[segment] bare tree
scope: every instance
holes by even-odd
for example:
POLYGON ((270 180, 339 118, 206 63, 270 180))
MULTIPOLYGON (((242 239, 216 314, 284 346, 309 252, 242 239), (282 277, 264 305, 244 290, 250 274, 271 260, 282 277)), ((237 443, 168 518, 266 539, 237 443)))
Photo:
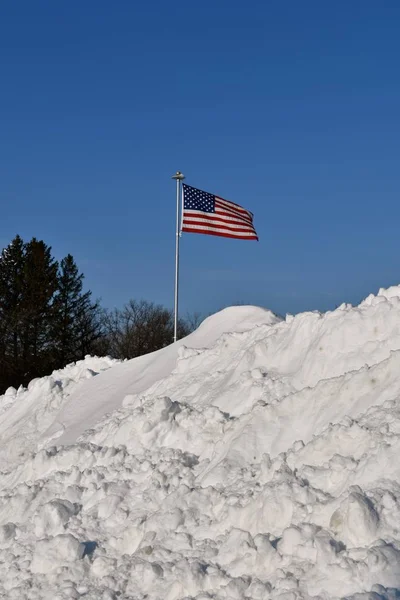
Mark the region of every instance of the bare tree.
MULTIPOLYGON (((112 311, 105 311, 103 320, 106 337, 108 341, 107 353, 116 358, 133 358, 162 348, 172 343, 174 326, 173 315, 171 311, 159 305, 143 300, 131 300, 121 309, 116 309, 112 311)), ((195 324, 181 319, 178 323, 178 338, 184 337, 193 330, 195 324)))

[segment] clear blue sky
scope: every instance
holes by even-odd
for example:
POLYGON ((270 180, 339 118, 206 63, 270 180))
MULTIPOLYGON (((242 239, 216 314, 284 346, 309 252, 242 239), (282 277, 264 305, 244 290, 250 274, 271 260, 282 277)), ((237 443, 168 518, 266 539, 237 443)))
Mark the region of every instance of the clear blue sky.
POLYGON ((206 313, 236 302, 259 304, 283 313, 312 309, 329 309, 344 301, 353 303, 382 286, 400 283, 400 34, 400 4, 397 0, 277 1, 204 0, 200 2, 158 0, 151 2, 90 0, 83 2, 15 0, 0 4, 0 243, 5 246, 17 232, 26 240, 35 235, 51 245, 57 259, 71 251, 86 277, 86 284, 107 307, 119 306, 132 297, 156 301, 172 307, 175 233, 175 190, 171 175, 178 169, 185 173, 187 183, 230 199, 253 211, 260 243, 185 234, 181 246, 181 310, 206 313))

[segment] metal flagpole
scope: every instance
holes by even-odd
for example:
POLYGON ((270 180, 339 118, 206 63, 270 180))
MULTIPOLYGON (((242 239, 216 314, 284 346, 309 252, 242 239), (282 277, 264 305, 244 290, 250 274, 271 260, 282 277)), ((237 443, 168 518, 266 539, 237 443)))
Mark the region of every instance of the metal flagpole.
POLYGON ((178 316, 178 299, 179 277, 179 249, 180 227, 180 197, 181 183, 185 178, 183 174, 178 170, 175 175, 171 178, 176 180, 176 244, 175 267, 175 285, 174 308, 174 342, 178 341, 177 340, 178 316))

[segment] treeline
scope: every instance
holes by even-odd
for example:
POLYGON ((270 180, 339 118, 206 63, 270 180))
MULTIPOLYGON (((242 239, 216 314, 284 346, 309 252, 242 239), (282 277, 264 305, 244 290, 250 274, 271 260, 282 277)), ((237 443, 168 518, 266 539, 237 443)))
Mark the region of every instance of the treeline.
MULTIPOLYGON (((170 310, 150 302, 131 300, 121 309, 110 311, 103 309, 97 301, 93 301, 91 291, 83 291, 84 274, 80 273, 73 257, 70 253, 58 263, 51 254, 51 248, 42 241, 34 238, 26 244, 18 234, 0 256, 0 395, 9 387, 26 386, 33 378, 43 376, 74 361, 82 359, 88 354, 109 355, 115 358, 132 358, 164 347, 173 342, 173 316, 170 310)), ((179 337, 186 335, 197 325, 198 318, 180 320, 178 331, 179 337)))

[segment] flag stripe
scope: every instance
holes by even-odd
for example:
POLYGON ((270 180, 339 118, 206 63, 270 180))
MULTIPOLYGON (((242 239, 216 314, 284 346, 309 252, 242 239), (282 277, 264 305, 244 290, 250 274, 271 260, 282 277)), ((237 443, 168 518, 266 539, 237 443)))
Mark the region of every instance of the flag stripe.
POLYGON ((201 233, 220 236, 225 237, 247 239, 258 239, 256 234, 252 232, 241 232, 233 234, 227 230, 223 229, 218 229, 209 227, 205 225, 198 225, 193 228, 185 225, 182 229, 183 232, 194 233, 201 233))
POLYGON ((204 223, 203 224, 195 223, 188 223, 184 225, 184 228, 188 228, 192 230, 197 229, 206 229, 210 231, 222 231, 233 234, 237 234, 249 236, 254 236, 255 232, 247 229, 234 229, 221 225, 220 226, 216 225, 212 225, 204 223))

